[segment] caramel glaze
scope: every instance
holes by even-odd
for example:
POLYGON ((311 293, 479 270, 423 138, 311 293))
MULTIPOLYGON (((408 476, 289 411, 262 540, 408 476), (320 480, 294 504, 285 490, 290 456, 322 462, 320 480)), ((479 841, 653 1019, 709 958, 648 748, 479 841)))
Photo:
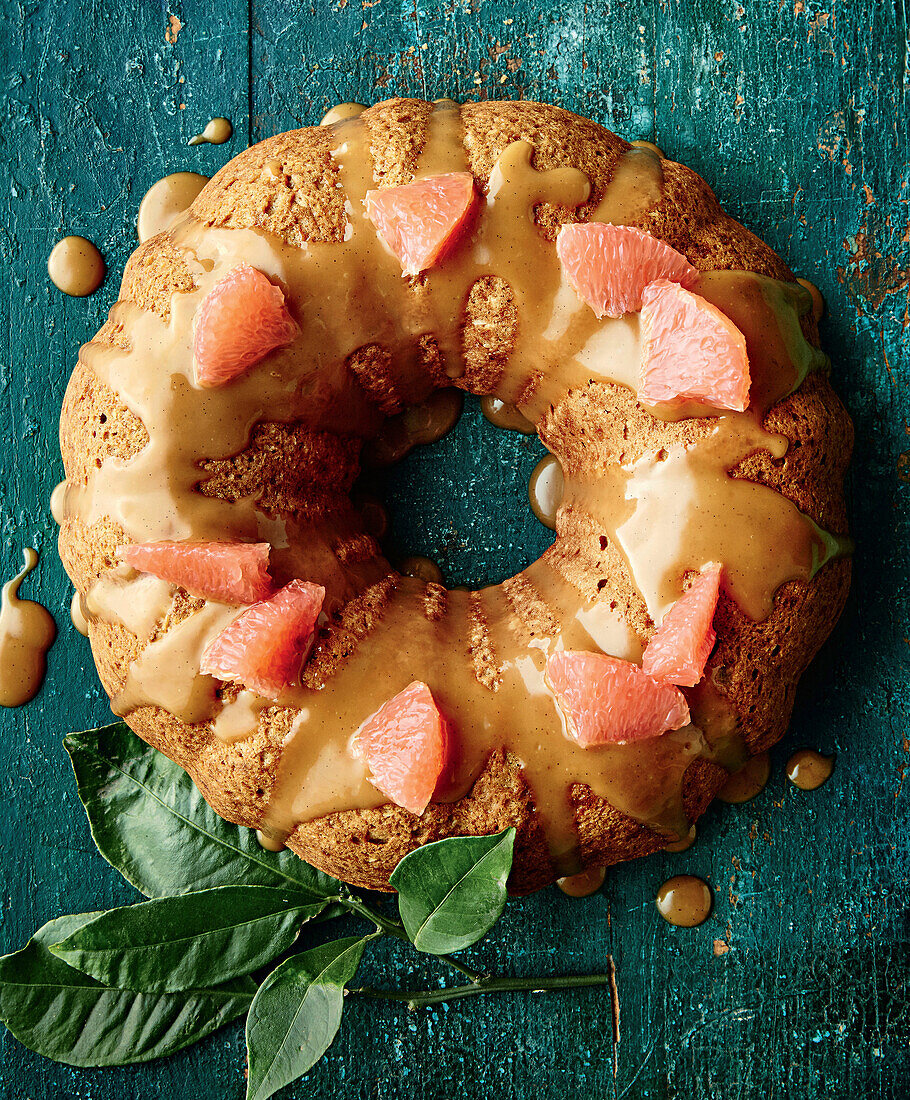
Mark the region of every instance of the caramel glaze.
POLYGON ((600 890, 605 880, 606 868, 602 866, 593 866, 574 875, 562 877, 557 880, 557 887, 568 896, 576 898, 591 896, 600 890))
POLYGON ((564 495, 564 476, 558 459, 550 453, 540 461, 533 471, 529 480, 528 495, 532 511, 539 520, 550 529, 555 530, 557 525, 557 514, 564 495))
MULTIPOLYGON (((585 750, 570 739, 543 674, 548 655, 559 648, 599 650, 637 662, 643 643, 601 584, 592 598, 569 583, 546 556, 501 585, 471 593, 396 574, 376 554, 341 554, 365 535, 357 511, 342 505, 314 517, 264 514, 250 497, 230 502, 197 492, 201 459, 235 456, 245 448, 258 421, 284 419, 357 442, 377 435, 383 418, 405 405, 421 407, 464 375, 463 307, 474 284, 491 275, 508 282, 520 320, 508 364, 491 393, 537 426, 565 470, 565 498, 556 533, 573 517, 591 520, 620 551, 655 623, 681 593, 684 574, 714 560, 726 563, 730 595, 755 619, 768 614, 776 588, 789 579, 807 580, 837 547, 783 495, 727 473, 757 448, 782 457, 788 441, 762 430, 763 412, 823 359, 802 337, 800 315, 812 307, 804 289, 740 271, 704 272, 695 288, 729 315, 746 334, 754 382, 749 412, 719 415, 712 409, 653 409, 655 417, 706 416, 700 439, 631 461, 606 463, 564 451, 544 424, 569 394, 595 380, 635 390, 641 350, 638 315, 599 321, 564 282, 554 247, 535 227, 534 206, 546 202, 571 212, 589 198, 589 180, 575 168, 536 171, 529 142, 507 145, 492 170, 471 235, 446 260, 417 279, 406 279, 364 214, 363 195, 376 184, 365 123, 355 118, 333 124, 334 154, 348 201, 345 241, 294 247, 258 230, 209 228, 187 215, 168 232, 196 281, 193 291, 172 296, 168 321, 125 302, 116 303, 110 319, 128 335, 130 350, 94 342, 83 349, 83 361, 142 419, 149 443, 127 462, 109 458, 83 485, 69 485, 64 510, 89 525, 107 517, 134 539, 232 539, 269 541, 275 581, 301 576, 326 586, 328 618, 368 589, 382 600, 382 613, 340 666, 324 660, 318 643, 298 686, 278 701, 290 717, 261 829, 277 843, 299 824, 336 811, 375 807, 385 802, 348 746, 359 725, 414 678, 428 683, 456 733, 456 753, 438 798, 446 802, 464 797, 492 751, 504 747, 519 758, 556 865, 565 875, 581 867, 569 789, 578 783, 670 841, 689 832, 681 795, 685 771, 696 758, 727 762, 743 755, 731 713, 708 683, 693 694, 693 725, 652 740, 585 750), (194 385, 191 343, 194 313, 213 285, 242 260, 281 285, 302 328, 301 338, 225 388, 201 390, 194 385), (347 365, 358 350, 376 344, 388 351, 388 394, 370 394, 347 365), (427 368, 419 338, 433 337, 439 360, 427 368)), ((221 701, 217 680, 199 674, 201 652, 238 610, 212 601, 153 637, 148 625, 163 622, 174 595, 169 587, 120 569, 101 578, 88 595, 89 617, 124 624, 147 642, 112 705, 120 715, 151 704, 231 740, 255 730, 260 699, 221 701)), ((630 149, 591 218, 622 223, 642 218, 661 199, 661 159, 650 149, 630 149)), ((467 169, 458 107, 446 100, 433 113, 417 176, 467 169)))
POLYGON ((17 707, 31 700, 39 690, 46 674, 46 654, 56 636, 56 624, 49 612, 36 602, 19 598, 18 593, 21 583, 37 564, 38 556, 34 549, 27 548, 23 551, 24 567, 12 580, 3 585, 0 601, 0 706, 17 707))
POLYGON ((92 242, 81 236, 67 236, 59 241, 52 250, 48 259, 48 274, 53 284, 65 294, 75 297, 84 297, 93 293, 102 284, 105 273, 105 264, 98 249, 92 242))
POLYGON ((770 755, 766 752, 749 758, 742 767, 732 774, 717 794, 718 799, 729 804, 742 804, 756 797, 766 787, 770 773, 770 755))
POLYGON ((812 749, 801 749, 794 753, 787 762, 786 772, 791 782, 800 789, 809 791, 818 789, 829 779, 833 772, 835 760, 834 755, 826 756, 812 749))
POLYGON ((668 923, 683 927, 694 927, 700 925, 709 916, 713 903, 713 895, 709 887, 702 879, 688 875, 678 875, 668 880, 661 886, 656 898, 656 903, 659 913, 668 923))
POLYGON ((164 177, 156 182, 147 192, 140 203, 137 221, 137 233, 139 240, 143 242, 160 233, 167 231, 189 208, 196 197, 208 181, 209 177, 196 172, 177 172, 164 177))

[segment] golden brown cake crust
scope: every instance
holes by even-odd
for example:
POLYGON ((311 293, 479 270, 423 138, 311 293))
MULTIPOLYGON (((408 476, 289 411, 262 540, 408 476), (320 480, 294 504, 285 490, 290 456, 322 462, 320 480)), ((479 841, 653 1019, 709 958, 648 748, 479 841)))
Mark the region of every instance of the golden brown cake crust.
MULTIPOLYGON (((432 804, 420 819, 394 806, 336 813, 297 827, 287 844, 308 862, 355 885, 387 890, 388 876, 400 858, 418 844, 450 835, 493 832, 514 824, 519 832, 511 889, 520 894, 546 885, 556 874, 517 759, 495 751, 469 794, 456 803, 432 804)), ((734 707, 750 752, 762 752, 784 735, 798 678, 842 611, 849 583, 849 559, 829 563, 811 583, 791 582, 778 591, 770 617, 754 623, 728 598, 722 596, 715 624, 719 639, 707 672, 734 707)), ((279 135, 240 154, 218 173, 194 202, 193 216, 209 226, 262 229, 293 245, 343 239, 346 218, 330 131, 316 127, 279 135), (262 170, 271 159, 283 165, 278 177, 262 170)), ((817 372, 767 414, 766 427, 792 441, 782 461, 760 450, 742 462, 734 475, 773 487, 833 534, 847 531, 842 482, 852 445, 852 425, 824 374, 817 372)), ((574 211, 539 205, 536 222, 551 240, 565 220, 584 220, 602 196, 628 144, 601 127, 558 108, 536 103, 465 104, 461 115, 470 167, 482 189, 500 153, 520 138, 533 144, 536 169, 572 166, 585 172, 592 182, 591 202, 574 211)), ((292 425, 261 424, 243 454, 208 464, 199 472, 207 493, 227 499, 259 491, 264 509, 304 511, 344 502, 357 471, 357 446, 292 425)), ((189 727, 158 707, 142 707, 127 716, 132 729, 187 770, 215 809, 230 821, 259 827, 275 777, 275 763, 293 714, 275 706, 261 713, 257 735, 231 745, 217 739, 206 722, 189 727)), ((682 165, 664 161, 664 200, 638 224, 680 251, 699 269, 741 269, 791 281, 790 269, 769 247, 722 211, 706 182, 682 165)), ((551 411, 540 427, 542 439, 559 437, 568 463, 595 448, 605 464, 699 435, 706 421, 657 422, 620 386, 591 383, 551 411), (582 436, 571 428, 580 420, 598 429, 582 436)), ((129 459, 148 442, 142 422, 81 362, 67 388, 61 420, 61 445, 68 481, 81 485, 107 458, 129 459)), ((508 287, 492 278, 471 292, 463 338, 468 370, 458 384, 476 393, 489 392, 504 368, 517 322, 508 287)), ((643 640, 655 629, 622 561, 580 514, 565 516, 566 534, 547 552, 555 569, 580 585, 594 572, 608 580, 623 613, 643 640)), ((392 184, 409 182, 417 165, 432 104, 398 98, 371 108, 362 116, 371 137, 376 179, 392 184)), ((662 848, 664 840, 577 784, 570 793, 584 862, 612 864, 662 848)), ((172 295, 192 289, 193 277, 166 233, 141 244, 125 267, 120 298, 166 317, 172 295)), ((124 533, 108 519, 87 528, 71 517, 61 526, 60 551, 66 570, 83 594, 111 566, 124 533)), ((391 580, 379 581, 345 609, 312 668, 341 659, 381 613, 391 580)), ((126 628, 93 620, 89 635, 101 680, 111 696, 120 690, 141 644, 126 628)), ((690 766, 683 793, 690 821, 703 812, 727 774, 701 759, 690 766)), ((366 348, 351 369, 382 380, 382 348, 366 348)), ((113 319, 100 330, 96 341, 122 347, 126 337, 113 319)), ((173 622, 189 612, 184 595, 169 612, 173 622)), ((804 319, 805 336, 817 345, 815 321, 804 319)), ((394 392, 387 393, 385 412, 401 407, 394 392)), ((351 551, 375 557, 375 544, 351 551)), ((433 364, 433 341, 426 341, 426 360, 433 364)))

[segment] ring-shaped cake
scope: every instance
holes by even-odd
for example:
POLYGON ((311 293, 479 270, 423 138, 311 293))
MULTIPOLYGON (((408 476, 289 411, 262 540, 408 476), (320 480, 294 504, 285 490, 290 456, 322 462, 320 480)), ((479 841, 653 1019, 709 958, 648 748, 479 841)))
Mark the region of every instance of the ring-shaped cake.
POLYGON ((141 737, 184 766, 216 811, 346 881, 383 890, 399 858, 419 844, 451 835, 518 829, 511 890, 524 893, 586 866, 614 863, 660 849, 686 832, 732 771, 784 735, 798 678, 837 620, 850 584, 842 480, 853 442, 850 422, 828 381, 810 297, 776 253, 726 214, 698 175, 565 110, 533 103, 455 103, 396 99, 338 123, 278 135, 238 155, 211 180, 183 219, 134 251, 108 321, 81 353, 64 401, 60 437, 67 478, 60 555, 83 600, 95 662, 114 708, 141 737), (395 573, 351 497, 364 442, 394 430, 404 412, 452 386, 517 406, 562 465, 566 485, 553 544, 539 560, 501 585, 464 592, 395 573), (702 401, 640 402, 644 327, 639 310, 601 318, 567 277, 555 240, 566 223, 635 227, 669 246, 695 269, 689 289, 743 336, 752 386, 744 410, 714 408, 702 401), (584 744, 547 672, 555 654, 605 655, 635 666, 668 613, 711 562, 724 568, 713 628, 718 638, 697 685, 682 688, 689 720, 656 736, 584 744), (298 678, 272 699, 238 677, 213 675, 204 655, 238 618, 238 600, 206 596, 124 561, 125 544, 267 545, 270 582, 283 590, 297 579, 324 590, 324 602, 298 678), (414 681, 429 687, 448 728, 446 756, 431 802, 419 814, 392 803, 373 782, 354 735, 414 681), (222 385, 201 380, 195 331, 203 304, 237 270, 251 268, 281 292, 289 324, 287 341, 222 385), (412 275, 377 227, 368 196, 456 174, 474 180, 472 216, 434 260, 412 275))

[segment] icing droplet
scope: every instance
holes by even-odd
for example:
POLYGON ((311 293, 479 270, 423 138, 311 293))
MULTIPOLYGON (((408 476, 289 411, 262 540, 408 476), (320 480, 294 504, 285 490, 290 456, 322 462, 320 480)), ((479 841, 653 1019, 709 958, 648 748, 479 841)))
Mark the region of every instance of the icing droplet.
POLYGON ((807 290, 809 291, 812 299, 812 314, 817 323, 825 313, 826 307, 824 298, 817 286, 809 280, 800 278, 796 281, 807 290))
POLYGON ((632 146, 638 148, 648 150, 661 158, 665 158, 664 152, 655 144, 646 140, 636 140, 631 142, 632 146))
POLYGON ((78 632, 84 636, 88 636, 88 622, 83 610, 81 594, 76 590, 73 594, 70 609, 71 617, 73 625, 78 632))
POLYGON ((328 110, 321 120, 320 125, 327 126, 337 123, 346 121, 357 117, 366 109, 365 106, 354 102, 339 103, 328 110))
POLYGON ((443 575, 438 565, 430 559, 417 555, 406 557, 401 563, 400 571, 403 576, 415 577, 431 583, 443 584, 443 575))
POLYGON ((209 177, 195 172, 178 172, 164 177, 156 182, 149 190, 141 201, 138 213, 137 228, 138 237, 141 242, 169 229, 180 216, 185 213, 208 181, 209 177))
POLYGON ((373 465, 384 466, 400 460, 416 446, 436 442, 451 430, 460 416, 463 406, 464 396, 462 392, 454 388, 437 389, 424 401, 410 406, 402 413, 388 419, 377 436, 365 449, 365 461, 373 465))
POLYGON ((557 879, 557 885, 562 892, 571 897, 579 898, 589 896, 599 891, 603 884, 605 879, 606 868, 602 866, 595 866, 573 875, 557 879))
POLYGON ((216 117, 209 122, 201 133, 196 135, 188 141, 188 145, 193 146, 205 143, 219 145, 225 143, 232 137, 233 131, 232 124, 228 119, 221 117, 216 117))
POLYGON ((539 520, 547 527, 556 530, 556 515, 564 494, 564 480, 562 468, 557 458, 552 454, 544 457, 535 468, 530 478, 528 492, 532 510, 539 520))
POLYGON ((481 411, 485 418, 496 427, 506 430, 512 430, 527 434, 534 434, 536 429, 533 423, 526 418, 515 406, 502 401, 491 395, 487 395, 481 398, 481 411))
POLYGON ((676 841, 668 843, 665 847, 665 851, 672 853, 680 853, 688 850, 694 845, 697 836, 696 827, 692 825, 687 834, 680 839, 676 841))
POLYGON ((713 893, 702 879, 688 875, 679 875, 671 878, 662 885, 656 897, 656 903, 659 913, 668 923, 683 927, 694 927, 703 923, 710 913, 713 902, 713 893))
POLYGON ((815 790, 822 786, 830 777, 833 772, 835 760, 834 755, 826 756, 812 749, 801 749, 794 753, 787 762, 786 772, 791 782, 801 790, 815 790))
POLYGON ((60 526, 63 522, 65 517, 65 498, 67 486, 66 481, 62 481, 55 486, 51 495, 49 504, 51 513, 56 523, 60 526))
POLYGON ((17 594, 21 583, 37 564, 38 556, 34 549, 26 548, 23 553, 25 566, 15 577, 3 586, 0 602, 0 705, 7 707, 20 706, 32 699, 40 688, 46 674, 46 654, 56 636, 56 625, 53 618, 45 608, 36 602, 20 599, 17 594))
POLYGON ((742 767, 731 775, 716 796, 719 800, 729 804, 740 804, 749 801, 758 795, 766 786, 770 773, 770 762, 768 753, 763 753, 749 758, 742 767))
POLYGON ((256 830, 257 839, 260 844, 265 850, 275 852, 281 851, 285 848, 285 844, 283 840, 275 836, 268 835, 261 830, 256 830))
POLYGON ((387 510, 380 501, 372 498, 367 498, 360 503, 358 508, 365 531, 377 539, 382 539, 388 531, 389 525, 389 518, 387 510))
POLYGON ((68 236, 59 241, 52 250, 48 259, 48 274, 53 284, 66 295, 77 297, 85 297, 94 292, 102 283, 105 273, 105 264, 98 249, 92 242, 81 236, 68 236))

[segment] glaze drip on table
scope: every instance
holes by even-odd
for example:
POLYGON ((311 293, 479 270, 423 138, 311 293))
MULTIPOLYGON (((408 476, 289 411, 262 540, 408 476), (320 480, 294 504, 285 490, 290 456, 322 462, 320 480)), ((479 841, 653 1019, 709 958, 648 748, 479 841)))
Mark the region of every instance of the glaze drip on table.
POLYGON ((49 612, 37 602, 20 598, 18 594, 22 582, 38 563, 38 555, 33 548, 23 550, 24 567, 14 578, 3 585, 0 597, 0 706, 17 707, 31 700, 39 691, 46 673, 46 655, 56 636, 56 624, 49 612))
POLYGON ((796 751, 787 761, 786 772, 789 779, 799 789, 809 791, 818 789, 829 779, 833 772, 835 761, 834 755, 826 756, 813 749, 804 748, 796 751))
POLYGON ((219 145, 228 141, 233 136, 233 128, 231 123, 227 118, 217 117, 210 120, 202 132, 189 140, 188 145, 193 146, 205 143, 219 145))
MULTIPOLYGON (((168 320, 119 301, 110 317, 129 337, 130 350, 94 342, 82 349, 83 362, 130 407, 146 428, 149 443, 130 460, 109 459, 83 483, 67 486, 64 513, 89 525, 108 517, 132 539, 237 539, 269 542, 275 579, 299 576, 325 585, 327 618, 366 590, 381 592, 382 614, 339 667, 325 671, 318 643, 300 685, 277 701, 294 712, 261 828, 277 842, 305 822, 336 811, 374 807, 385 802, 350 749, 351 736, 383 703, 414 679, 425 680, 457 732, 457 752, 439 799, 452 801, 466 795, 492 750, 506 749, 520 761, 558 869, 578 869, 572 793, 579 784, 671 842, 689 833, 682 795, 684 772, 698 758, 728 763, 740 753, 735 725, 709 687, 693 695, 694 724, 647 742, 583 749, 571 740, 543 674, 548 656, 560 648, 598 650, 637 662, 643 646, 602 585, 593 599, 568 582, 546 556, 504 584, 470 593, 395 574, 381 558, 344 555, 338 549, 365 537, 361 515, 346 505, 313 517, 265 514, 251 497, 230 502, 198 492, 201 462, 243 452, 257 422, 278 419, 342 437, 354 448, 362 438, 385 443, 399 428, 414 445, 425 409, 453 409, 465 381, 464 308, 473 287, 490 277, 507 283, 519 320, 508 365, 488 394, 536 425, 592 380, 635 390, 642 347, 637 315, 599 321, 564 281, 554 246, 534 223, 537 205, 619 223, 640 220, 661 197, 662 161, 651 149, 629 149, 593 211, 588 178, 574 167, 539 171, 528 141, 505 146, 493 168, 471 236, 446 260, 417 279, 406 278, 366 217, 362 199, 376 185, 367 128, 357 116, 333 123, 334 157, 348 202, 345 240, 294 247, 256 229, 207 228, 187 213, 168 229, 193 278, 195 289, 172 296, 168 320), (240 261, 256 267, 283 288, 302 331, 299 339, 226 387, 200 390, 193 381, 193 316, 206 293, 240 261), (383 395, 370 392, 354 369, 359 352, 380 346, 388 358, 383 395), (438 358, 428 369, 427 340, 438 358)), ((658 407, 653 414, 667 420, 710 412, 709 430, 692 442, 604 466, 553 450, 566 475, 562 515, 588 517, 620 553, 656 624, 681 593, 684 575, 715 559, 726 563, 728 591, 749 616, 767 616, 777 587, 790 579, 807 580, 838 547, 788 500, 768 487, 729 477, 729 470, 757 449, 782 458, 788 441, 762 429, 763 412, 821 362, 802 336, 798 317, 812 307, 807 291, 736 271, 702 273, 695 288, 730 316, 746 335, 753 378, 752 406, 743 415, 658 407)), ((112 705, 120 715, 153 704, 230 742, 252 733, 267 702, 243 693, 224 702, 215 679, 199 674, 202 651, 239 610, 211 601, 177 623, 166 621, 174 593, 122 568, 102 578, 86 597, 89 618, 123 623, 148 640, 112 705)), ((432 115, 416 175, 466 170, 459 108, 445 100, 432 115)), ((431 415, 430 439, 441 423, 431 415)))
POLYGON ((81 236, 67 236, 59 241, 52 250, 48 259, 48 274, 53 284, 65 294, 75 297, 85 297, 96 291, 103 281, 105 273, 105 264, 97 247, 89 240, 81 236))
POLYGON ((688 875, 679 875, 667 880, 659 889, 656 899, 657 910, 668 923, 683 927, 694 927, 703 923, 710 914, 713 903, 713 895, 707 884, 699 877, 688 875))

